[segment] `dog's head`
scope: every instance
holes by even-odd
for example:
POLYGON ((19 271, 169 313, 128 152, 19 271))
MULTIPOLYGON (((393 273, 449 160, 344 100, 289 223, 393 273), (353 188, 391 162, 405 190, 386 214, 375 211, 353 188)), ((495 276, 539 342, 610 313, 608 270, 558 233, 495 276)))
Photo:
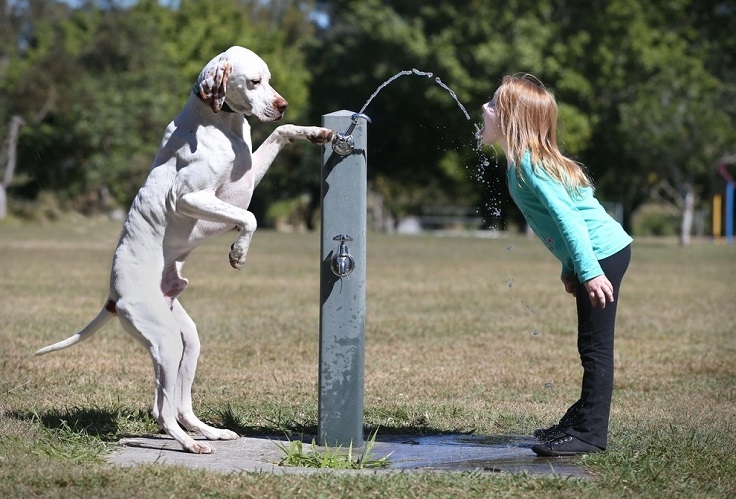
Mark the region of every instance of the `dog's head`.
POLYGON ((255 53, 242 47, 235 46, 215 57, 204 67, 197 80, 197 87, 201 98, 210 105, 214 112, 220 112, 225 104, 235 112, 255 116, 262 121, 275 121, 281 119, 287 106, 288 102, 271 87, 269 82, 271 75, 266 63, 255 53))

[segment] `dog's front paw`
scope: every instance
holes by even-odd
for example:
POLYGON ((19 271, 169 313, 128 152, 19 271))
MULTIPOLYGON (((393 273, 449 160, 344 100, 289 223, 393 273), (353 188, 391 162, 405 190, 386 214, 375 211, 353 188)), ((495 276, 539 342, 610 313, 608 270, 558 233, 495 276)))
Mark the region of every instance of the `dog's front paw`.
POLYGON ((326 128, 318 127, 308 127, 306 130, 305 136, 308 141, 312 143, 321 145, 329 143, 333 140, 334 131, 330 129, 326 128))
POLYGON ((244 266, 247 254, 256 224, 255 218, 250 212, 246 212, 250 217, 250 222, 244 225, 250 229, 243 229, 240 230, 240 234, 231 246, 231 250, 229 256, 230 265, 235 269, 239 270, 244 266))
POLYGON ((231 244, 231 250, 229 254, 229 260, 230 264, 234 269, 239 270, 245 265, 247 249, 240 248, 236 243, 231 244))
POLYGON ((193 440, 191 444, 183 445, 184 449, 190 453, 199 454, 210 454, 214 453, 214 448, 206 443, 199 441, 195 441, 193 440))

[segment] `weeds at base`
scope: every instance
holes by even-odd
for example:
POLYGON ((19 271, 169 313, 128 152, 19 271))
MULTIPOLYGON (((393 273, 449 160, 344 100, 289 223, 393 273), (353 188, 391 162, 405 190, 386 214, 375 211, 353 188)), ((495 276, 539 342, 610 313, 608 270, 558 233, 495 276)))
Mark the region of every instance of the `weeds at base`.
POLYGON ((366 443, 361 453, 354 459, 352 442, 345 453, 341 446, 334 448, 325 445, 323 452, 318 451, 314 438, 307 450, 301 440, 289 441, 289 445, 278 443, 278 447, 286 454, 278 464, 282 466, 302 467, 328 469, 362 469, 385 468, 390 464, 389 458, 391 454, 377 459, 372 458, 372 451, 377 434, 377 430, 366 443))

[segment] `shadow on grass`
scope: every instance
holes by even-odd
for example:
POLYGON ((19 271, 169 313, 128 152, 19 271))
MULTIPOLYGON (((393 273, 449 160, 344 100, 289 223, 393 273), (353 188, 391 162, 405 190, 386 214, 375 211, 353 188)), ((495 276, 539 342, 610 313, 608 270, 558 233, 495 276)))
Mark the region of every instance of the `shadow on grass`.
MULTIPOLYGON (((313 412, 275 405, 256 409, 228 403, 224 407, 211 411, 212 416, 218 421, 220 425, 235 432, 244 437, 255 437, 286 438, 290 440, 310 441, 318 435, 317 414, 313 412)), ((436 436, 449 434, 458 435, 472 435, 474 431, 431 427, 425 417, 414 417, 404 414, 397 414, 393 425, 364 424, 364 436, 378 434, 377 441, 381 441, 383 436, 436 436)))
MULTIPOLYGON (((149 435, 162 434, 163 432, 147 410, 118 407, 99 407, 95 406, 54 409, 45 412, 23 411, 6 411, 2 416, 11 419, 39 424, 49 430, 64 431, 97 438, 104 442, 116 442, 122 439, 149 435)), ((297 418, 279 414, 271 418, 267 416, 262 417, 264 424, 253 424, 247 421, 241 412, 228 406, 223 409, 213 411, 212 416, 218 421, 204 421, 211 425, 231 430, 244 437, 266 437, 270 438, 309 441, 316 438, 318 433, 318 426, 313 420, 301 421, 297 418)), ((401 435, 423 437, 451 434, 456 435, 472 435, 472 431, 465 432, 436 429, 424 424, 420 425, 408 423, 404 425, 384 426, 364 425, 364 435, 371 435, 377 432, 377 441, 401 435)))
POLYGON ((114 442, 122 438, 160 432, 159 427, 147 411, 118 408, 82 407, 72 407, 74 408, 56 409, 44 412, 24 411, 7 411, 3 416, 21 421, 32 422, 37 422, 49 430, 62 430, 98 438, 104 442, 114 442))
MULTIPOLYGON (((279 414, 275 419, 264 418, 266 424, 256 425, 245 423, 243 417, 229 407, 217 414, 224 427, 233 431, 244 437, 263 437, 277 439, 299 440, 307 442, 317 438, 319 426, 312 421, 304 422, 294 418, 289 418, 279 414)), ((366 437, 377 433, 376 441, 388 440, 393 442, 397 436, 411 436, 422 437, 448 435, 472 435, 474 431, 455 431, 444 429, 433 428, 427 425, 420 425, 409 423, 403 425, 384 426, 364 425, 363 433, 366 437)))

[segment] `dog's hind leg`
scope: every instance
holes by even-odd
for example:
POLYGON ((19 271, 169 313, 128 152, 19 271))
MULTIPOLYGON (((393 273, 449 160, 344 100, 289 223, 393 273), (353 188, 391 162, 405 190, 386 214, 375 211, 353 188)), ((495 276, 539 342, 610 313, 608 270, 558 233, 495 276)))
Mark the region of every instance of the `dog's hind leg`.
POLYGON ((153 417, 167 434, 176 440, 186 450, 193 453, 213 453, 212 447, 204 442, 196 441, 179 426, 176 413, 177 397, 177 381, 184 350, 180 325, 169 308, 167 301, 161 296, 138 297, 135 301, 120 299, 117 304, 117 312, 123 327, 148 349, 153 363, 155 382, 154 401, 152 411, 153 417))
POLYGON ((191 392, 196 370, 200 347, 200 343, 196 326, 178 300, 174 299, 172 303, 172 312, 180 327, 183 346, 183 351, 177 377, 177 398, 176 403, 177 419, 180 424, 191 431, 197 431, 203 434, 208 440, 228 440, 237 439, 238 435, 230 430, 215 428, 204 423, 193 412, 191 392))

